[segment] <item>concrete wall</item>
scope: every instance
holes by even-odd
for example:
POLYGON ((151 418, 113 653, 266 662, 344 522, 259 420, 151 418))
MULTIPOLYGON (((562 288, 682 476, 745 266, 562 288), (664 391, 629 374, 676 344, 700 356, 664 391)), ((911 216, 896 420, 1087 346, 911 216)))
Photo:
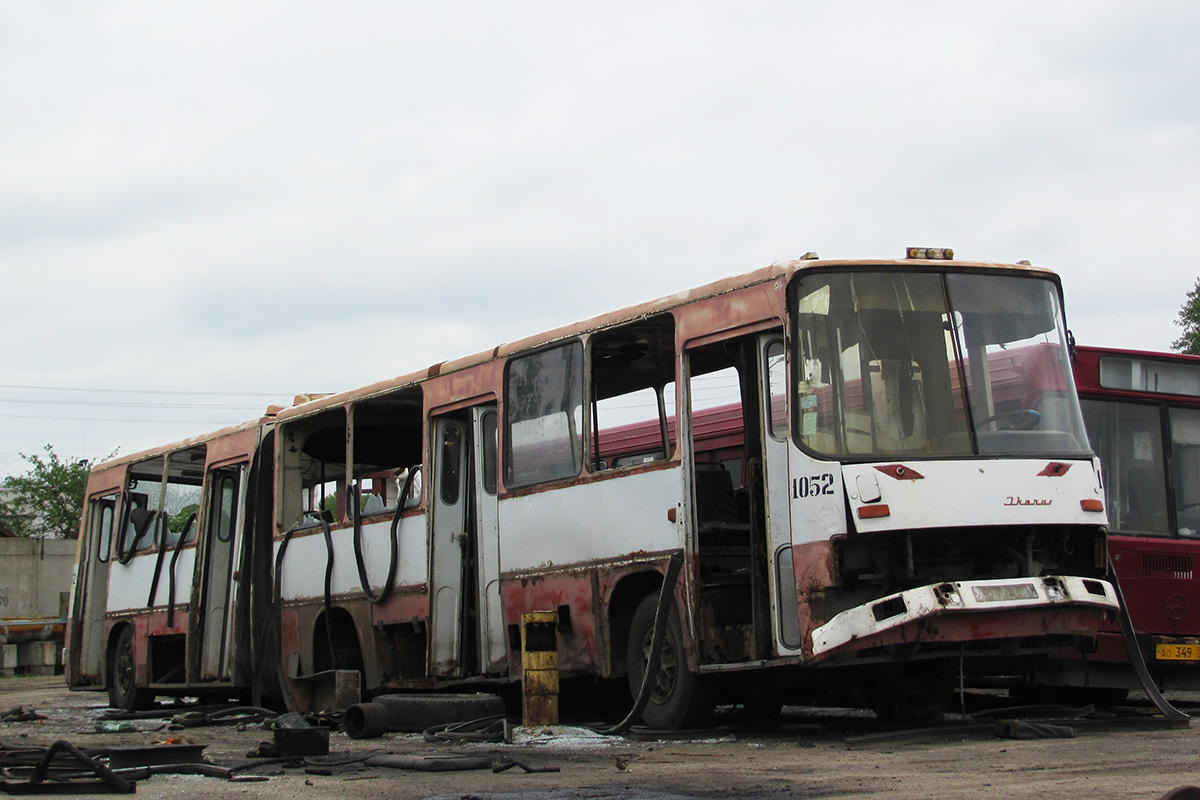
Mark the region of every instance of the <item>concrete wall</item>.
POLYGON ((66 613, 66 598, 70 590, 77 542, 73 540, 10 538, 0 538, 0 619, 21 619, 33 617, 60 617, 66 613))

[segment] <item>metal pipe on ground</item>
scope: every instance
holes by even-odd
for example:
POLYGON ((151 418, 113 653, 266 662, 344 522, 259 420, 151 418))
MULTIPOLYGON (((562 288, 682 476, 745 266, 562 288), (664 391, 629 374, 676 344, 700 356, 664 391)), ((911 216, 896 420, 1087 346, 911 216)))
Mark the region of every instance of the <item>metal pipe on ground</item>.
POLYGON ((421 732, 440 724, 467 722, 485 717, 505 715, 504 701, 498 696, 487 694, 414 694, 410 695, 382 695, 371 702, 352 705, 343 714, 343 725, 348 736, 355 739, 375 738, 389 732, 421 732))

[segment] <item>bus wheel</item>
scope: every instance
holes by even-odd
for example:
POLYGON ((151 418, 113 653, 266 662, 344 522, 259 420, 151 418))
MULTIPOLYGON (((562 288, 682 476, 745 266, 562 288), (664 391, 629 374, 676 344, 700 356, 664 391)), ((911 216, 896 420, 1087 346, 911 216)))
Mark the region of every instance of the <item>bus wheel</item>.
MULTIPOLYGON (((667 607, 667 626, 663 640, 658 674, 651 679, 649 700, 642 714, 642 720, 650 727, 661 729, 676 729, 702 726, 707 722, 713 710, 713 704, 705 683, 700 675, 688 670, 679 618, 673 603, 667 607)), ((640 690, 646 666, 650 660, 655 616, 658 600, 657 595, 649 595, 639 604, 632 618, 628 642, 628 678, 631 692, 635 698, 640 690)))
POLYGON ((108 695, 110 707, 126 710, 143 710, 149 708, 154 700, 154 694, 147 689, 137 686, 134 653, 134 629, 128 626, 123 629, 110 655, 108 695))

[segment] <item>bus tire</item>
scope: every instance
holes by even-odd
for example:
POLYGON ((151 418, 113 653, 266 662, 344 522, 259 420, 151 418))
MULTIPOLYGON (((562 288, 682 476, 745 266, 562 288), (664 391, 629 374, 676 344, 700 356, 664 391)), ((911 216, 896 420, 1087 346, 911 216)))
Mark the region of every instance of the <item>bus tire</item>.
POLYGON ((134 629, 130 626, 124 626, 110 655, 108 682, 109 705, 114 708, 131 711, 148 709, 153 703, 155 695, 146 688, 136 686, 136 663, 134 653, 134 629))
MULTIPOLYGON (((667 608, 667 627, 663 638, 661 659, 657 676, 651 684, 649 699, 642 713, 642 721, 650 727, 660 729, 675 729, 701 727, 708 723, 714 708, 708 688, 702 676, 688 669, 681 624, 673 601, 667 608)), ((649 660, 654 628, 654 621, 658 599, 657 595, 649 595, 639 604, 631 620, 627 649, 628 677, 631 692, 635 699, 641 687, 645 667, 649 660)))

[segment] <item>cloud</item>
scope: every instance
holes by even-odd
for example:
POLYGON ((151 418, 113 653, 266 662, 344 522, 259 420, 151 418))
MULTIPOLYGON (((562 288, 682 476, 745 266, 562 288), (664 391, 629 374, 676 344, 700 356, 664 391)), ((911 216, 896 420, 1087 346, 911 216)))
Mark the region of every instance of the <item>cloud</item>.
MULTIPOLYGON (((295 392, 349 388, 814 250, 826 257, 896 257, 906 245, 952 246, 963 259, 1033 261, 1061 272, 1078 341, 1164 350, 1178 333, 1171 321, 1198 271, 1200 187, 1200 8, 1189 2, 638 3, 209 2, 163 5, 134 0, 65 5, 8 0, 0 6, 0 344, 0 382, 6 384, 295 392)), ((0 417, 0 468, 18 448, 28 452, 88 426, 0 417)), ((167 423, 131 427, 107 423, 88 427, 89 450, 159 442, 167 423)))

